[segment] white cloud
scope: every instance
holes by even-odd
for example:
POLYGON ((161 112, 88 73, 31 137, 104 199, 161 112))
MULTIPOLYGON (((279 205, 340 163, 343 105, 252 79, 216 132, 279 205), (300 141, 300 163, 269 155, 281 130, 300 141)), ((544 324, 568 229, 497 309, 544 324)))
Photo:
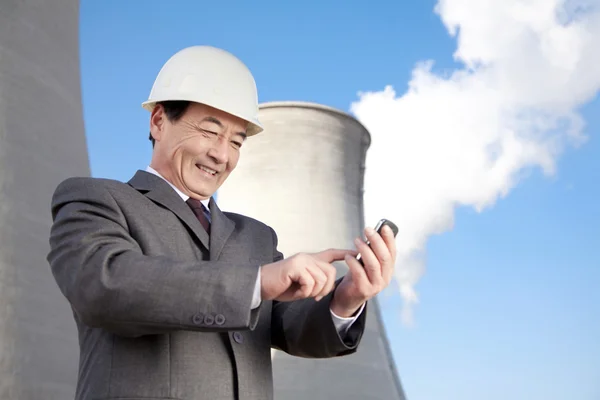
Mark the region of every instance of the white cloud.
POLYGON ((369 225, 383 216, 399 224, 396 281, 404 302, 403 314, 405 322, 412 323, 412 308, 418 301, 415 285, 424 273, 424 253, 427 237, 452 229, 455 206, 471 206, 480 211, 491 206, 515 186, 523 172, 532 167, 539 167, 547 174, 554 173, 556 160, 567 146, 584 142, 583 121, 577 111, 580 106, 594 98, 600 88, 600 1, 518 0, 440 0, 435 8, 450 34, 457 37, 457 49, 453 57, 465 66, 444 77, 432 73, 432 61, 420 63, 414 69, 408 91, 399 97, 391 86, 379 92, 359 93, 359 100, 352 104, 351 111, 369 130, 373 139, 368 155, 365 182, 365 216, 369 225))

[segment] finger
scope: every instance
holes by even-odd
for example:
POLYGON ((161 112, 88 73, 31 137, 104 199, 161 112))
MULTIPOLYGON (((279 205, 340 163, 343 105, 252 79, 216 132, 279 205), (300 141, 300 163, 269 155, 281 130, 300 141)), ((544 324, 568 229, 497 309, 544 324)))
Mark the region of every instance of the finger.
POLYGON ((317 298, 317 302, 327 295, 334 289, 336 277, 336 272, 337 274, 336 268, 332 265, 328 263, 322 262, 318 262, 319 267, 327 277, 327 281, 318 297, 317 298))
POLYGON ((310 297, 322 297, 321 293, 323 289, 327 283, 327 276, 324 271, 323 272, 315 262, 315 264, 307 266, 307 271, 311 274, 313 278, 315 283, 310 294, 310 297))
MULTIPOLYGON (((365 234, 370 243, 371 249, 378 261, 382 268, 386 263, 390 263, 392 260, 392 256, 387 243, 380 234, 377 233, 374 229, 370 228, 365 228, 365 234)), ((386 225, 383 230, 390 229, 386 225)))
POLYGON ((396 258, 397 252, 396 240, 392 230, 389 226, 386 225, 382 230, 381 236, 391 254, 393 260, 397 259, 396 258))
POLYGON ((371 285, 369 278, 365 269, 356 258, 348 255, 345 259, 345 261, 349 269, 349 273, 352 275, 352 279, 355 284, 357 288, 362 288, 367 287, 371 285))
POLYGON ((395 265, 394 263, 386 263, 382 268, 382 276, 384 283, 385 287, 386 286, 390 283, 393 276, 395 265))
POLYGON ((380 257, 380 261, 382 265, 382 273, 383 279, 386 285, 390 282, 392 277, 395 265, 396 259, 396 241, 392 229, 388 226, 384 226, 382 230, 380 235, 384 243, 388 250, 390 257, 389 261, 386 256, 380 257))
POLYGON ((295 274, 292 276, 292 280, 298 283, 299 287, 295 294, 298 298, 305 298, 310 297, 314 287, 315 283, 314 279, 311 273, 305 268, 300 268, 295 271, 295 274))
POLYGON ((363 263, 363 268, 365 271, 369 280, 373 284, 379 284, 383 280, 381 268, 381 264, 373 252, 367 244, 360 238, 356 238, 355 243, 361 255, 361 259, 363 263))
POLYGON ((314 257, 323 262, 330 263, 336 261, 343 261, 346 255, 354 253, 354 250, 344 249, 329 249, 318 253, 314 253, 314 257))

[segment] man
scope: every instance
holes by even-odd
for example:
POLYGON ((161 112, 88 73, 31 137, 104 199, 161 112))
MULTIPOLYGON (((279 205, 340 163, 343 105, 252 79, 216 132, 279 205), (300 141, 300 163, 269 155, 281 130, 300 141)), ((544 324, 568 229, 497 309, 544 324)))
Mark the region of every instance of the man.
POLYGON ((359 238, 355 250, 328 249, 316 254, 297 254, 285 259, 277 249, 277 235, 268 225, 244 216, 220 211, 212 196, 236 166, 245 139, 261 132, 255 81, 245 65, 232 55, 214 47, 196 46, 182 50, 169 59, 158 74, 148 101, 142 105, 150 112, 150 137, 153 147, 151 164, 126 183, 100 178, 70 178, 58 185, 52 200, 52 226, 48 259, 57 284, 70 303, 79 332, 80 357, 76 400, 107 399, 272 399, 273 393, 270 348, 276 348, 295 356, 319 358, 343 356, 355 352, 365 328, 365 303, 390 283, 396 250, 392 233, 385 229, 381 236, 370 229, 365 230, 372 247, 359 238), (332 262, 345 260, 350 272, 337 282, 332 262), (360 251, 364 267, 354 257, 360 251))

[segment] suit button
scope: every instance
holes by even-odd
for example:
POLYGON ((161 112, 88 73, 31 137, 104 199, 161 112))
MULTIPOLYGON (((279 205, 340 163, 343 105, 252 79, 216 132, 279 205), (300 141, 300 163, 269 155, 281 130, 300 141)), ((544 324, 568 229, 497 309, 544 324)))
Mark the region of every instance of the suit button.
POLYGON ((244 340, 244 339, 241 333, 237 332, 234 332, 233 335, 234 340, 238 343, 242 344, 244 340))
POLYGON ((194 315, 192 319, 193 323, 197 325, 201 325, 204 321, 204 315, 200 313, 195 315, 194 315))
POLYGON ((217 314, 215 318, 215 323, 218 325, 223 325, 225 322, 225 317, 221 314, 217 314))
POLYGON ((207 314, 204 318, 204 323, 207 325, 211 325, 213 324, 215 320, 213 315, 209 314, 207 314))

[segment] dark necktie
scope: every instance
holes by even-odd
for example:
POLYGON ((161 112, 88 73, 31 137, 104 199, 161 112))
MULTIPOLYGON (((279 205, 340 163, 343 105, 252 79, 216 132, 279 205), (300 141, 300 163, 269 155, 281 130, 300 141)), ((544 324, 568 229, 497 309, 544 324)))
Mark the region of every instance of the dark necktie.
POLYGON ((197 199, 189 198, 186 202, 193 212, 208 234, 210 228, 210 224, 206 215, 206 209, 204 205, 197 199))

